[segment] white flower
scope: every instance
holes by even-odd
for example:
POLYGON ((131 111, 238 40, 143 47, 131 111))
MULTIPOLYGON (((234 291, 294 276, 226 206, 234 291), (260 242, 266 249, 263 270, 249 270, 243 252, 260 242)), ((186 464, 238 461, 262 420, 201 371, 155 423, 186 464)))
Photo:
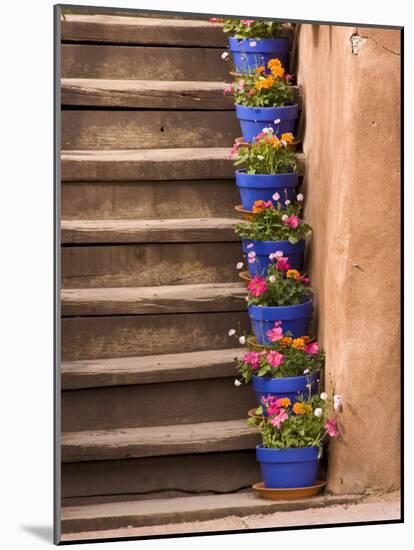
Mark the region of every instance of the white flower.
POLYGON ((286 200, 285 203, 286 206, 290 205, 291 201, 290 200, 286 200))
POLYGON ((247 301, 248 303, 249 298, 247 295, 245 298, 246 303, 247 301))
POLYGON ((320 395, 320 399, 323 399, 321 400, 326 401, 328 398, 328 394, 326 392, 322 392, 320 395))
POLYGON ((256 259, 255 257, 251 257, 253 258, 248 258, 248 263, 252 264, 255 263, 256 259))
POLYGON ((312 388, 312 384, 306 384, 306 388, 311 389, 312 388))
POLYGON ((229 57, 229 53, 226 51, 222 53, 221 56, 222 59, 225 60, 229 57))
POLYGON ((337 410, 341 407, 342 403, 342 399, 340 395, 334 395, 334 409, 337 410))
POLYGON ((276 251, 275 254, 277 258, 279 258, 283 257, 283 252, 281 251, 276 251))
POLYGON ((236 334, 236 330, 234 329, 230 329, 228 332, 228 336, 234 336, 232 335, 236 334))
POLYGON ((234 384, 236 387, 239 387, 243 384, 237 379, 235 379, 234 384))
POLYGON ((250 249, 251 248, 254 246, 254 243, 251 243, 247 245, 246 248, 250 249))
POLYGON ((251 251, 247 254, 248 258, 254 258, 256 257, 256 253, 253 251, 251 251))
POLYGON ((310 372, 310 370, 308 369, 306 369, 302 372, 305 374, 309 374, 310 372))
POLYGON ((257 44, 257 42, 255 41, 250 41, 249 46, 251 47, 255 47, 257 44))
POLYGON ((272 127, 266 127, 262 129, 262 132, 265 133, 273 133, 274 131, 272 127))
POLYGON ((282 221, 286 221, 284 220, 288 219, 288 217, 286 214, 282 216, 282 221))
POLYGON ((275 119, 274 122, 274 124, 278 124, 282 121, 279 119, 275 119))
POLYGON ((277 278, 273 275, 272 274, 269 278, 269 280, 271 283, 275 283, 276 279, 277 278))
POLYGON ((244 265, 243 262, 238 262, 236 265, 236 269, 238 270, 242 269, 244 265))
POLYGON ((243 345, 245 344, 246 340, 245 336, 240 336, 239 341, 240 344, 243 345))
POLYGON ((277 257, 275 253, 271 253, 270 255, 269 253, 269 260, 274 261, 276 258, 277 257))
POLYGON ((284 140, 281 141, 281 142, 284 147, 287 147, 287 142, 284 140))
POLYGON ((304 195, 300 193, 300 194, 297 195, 297 200, 300 202, 304 200, 304 195))
POLYGON ((272 197, 272 199, 276 201, 280 199, 280 196, 278 192, 276 192, 272 197))
POLYGON ((264 157, 262 155, 258 155, 257 158, 260 160, 264 160, 264 157))
POLYGON ((316 408, 314 412, 314 415, 317 417, 321 417, 323 415, 323 411, 322 408, 316 408))

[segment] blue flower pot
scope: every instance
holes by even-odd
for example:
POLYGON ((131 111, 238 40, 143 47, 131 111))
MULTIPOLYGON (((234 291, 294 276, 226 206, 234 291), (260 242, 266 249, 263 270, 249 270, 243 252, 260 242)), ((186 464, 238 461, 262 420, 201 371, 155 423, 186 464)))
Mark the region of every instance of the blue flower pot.
POLYGON ((260 275, 266 277, 269 265, 273 262, 269 259, 269 255, 278 251, 282 251, 284 256, 288 257, 291 268, 301 271, 303 264, 305 246, 305 240, 303 239, 296 244, 292 244, 287 241, 259 241, 246 239, 242 239, 242 249, 246 256, 249 252, 254 251, 256 255, 254 264, 247 261, 249 272, 252 276, 260 275), (249 248, 247 246, 254 244, 249 248))
POLYGON ((236 183, 239 189, 242 205, 245 210, 252 210, 254 202, 258 200, 271 201, 276 207, 279 203, 283 206, 286 199, 292 202, 295 200, 295 191, 298 184, 299 174, 296 172, 281 174, 248 174, 243 170, 236 170, 236 183), (276 201, 272 197, 276 192, 280 195, 280 199, 276 201))
POLYGON ((291 377, 277 378, 272 378, 253 375, 252 380, 252 385, 257 397, 258 406, 262 405, 261 397, 266 397, 270 395, 277 398, 281 398, 288 397, 293 405, 302 394, 306 400, 309 394, 309 390, 306 386, 310 384, 312 385, 311 392, 312 394, 316 392, 317 388, 316 384, 317 376, 314 372, 314 374, 291 377))
POLYGON ((250 73, 254 71, 256 67, 264 65, 267 70, 267 64, 270 59, 278 58, 281 62, 285 70, 288 69, 289 46, 289 42, 287 38, 268 39, 256 39, 258 38, 242 39, 229 37, 228 42, 236 72, 243 73, 250 73))
POLYGON ((260 465, 265 488, 291 488, 308 487, 314 485, 317 480, 318 470, 318 447, 312 447, 277 449, 266 448, 261 445, 256 446, 256 457, 260 465))
POLYGON ((245 142, 252 142, 254 139, 264 128, 269 127, 273 128, 275 136, 280 137, 281 133, 290 132, 294 133, 295 129, 296 120, 298 116, 298 108, 297 104, 280 107, 248 107, 236 104, 236 115, 239 120, 243 136, 245 142), (278 124, 274 124, 277 119, 281 120, 278 124))
POLYGON ((309 325, 312 315, 313 310, 312 299, 309 299, 300 304, 288 306, 258 306, 252 305, 248 306, 248 313, 252 323, 253 330, 259 344, 267 344, 271 343, 267 336, 267 331, 273 328, 275 321, 281 321, 281 326, 284 332, 291 331, 294 339, 309 334, 309 325))

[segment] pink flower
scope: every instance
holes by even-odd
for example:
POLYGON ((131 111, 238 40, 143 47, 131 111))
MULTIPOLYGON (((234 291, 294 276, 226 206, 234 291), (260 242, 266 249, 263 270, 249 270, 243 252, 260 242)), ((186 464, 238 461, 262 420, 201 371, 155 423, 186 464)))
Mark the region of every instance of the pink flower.
POLYGON ((267 355, 267 360, 272 366, 276 368, 280 366, 283 363, 284 359, 283 355, 276 351, 269 351, 267 355))
POLYGON ((284 75, 284 79, 288 82, 292 80, 293 80, 293 75, 287 72, 285 72, 284 75))
POLYGON ((300 223, 300 219, 296 216, 295 215, 291 215, 283 220, 283 223, 290 226, 292 229, 296 229, 300 223))
POLYGON ((337 424, 335 420, 333 419, 327 419, 325 424, 325 428, 327 431, 329 436, 332 437, 337 437, 339 436, 339 432, 337 428, 337 424))
POLYGON ((271 342, 275 342, 283 338, 283 330, 279 325, 281 324, 280 321, 275 321, 274 326, 275 327, 267 331, 267 336, 271 342))
POLYGON ((223 90, 223 95, 227 95, 232 93, 233 92, 233 88, 231 84, 228 84, 223 90))
POLYGON ((265 279, 257 275, 250 281, 247 288, 252 295, 256 297, 260 297, 262 294, 266 292, 268 288, 265 279))
POLYGON ((245 80, 244 79, 240 79, 238 83, 238 90, 241 91, 244 89, 245 80))
POLYGON ((303 275, 300 279, 304 284, 308 284, 310 281, 310 279, 304 276, 303 275))
POLYGON ((271 424, 276 427, 279 428, 288 418, 288 416, 285 410, 283 409, 281 409, 279 413, 271 419, 271 424))
POLYGON ((310 355, 316 354, 320 351, 319 350, 318 342, 314 342, 307 344, 304 348, 305 353, 312 354, 310 355))
POLYGON ((288 262, 288 258, 286 257, 280 257, 278 260, 276 267, 277 267, 277 270, 282 271, 286 271, 290 269, 291 267, 289 263, 288 262))
POLYGON ((214 17, 210 18, 209 17, 209 21, 211 24, 215 24, 218 23, 219 19, 214 17))
POLYGON ((254 21, 255 20, 251 20, 245 19, 246 20, 241 20, 241 23, 246 27, 250 27, 254 21))
POLYGON ((246 363, 251 365, 252 369, 256 369, 259 367, 260 353, 252 351, 245 353, 243 360, 246 363))

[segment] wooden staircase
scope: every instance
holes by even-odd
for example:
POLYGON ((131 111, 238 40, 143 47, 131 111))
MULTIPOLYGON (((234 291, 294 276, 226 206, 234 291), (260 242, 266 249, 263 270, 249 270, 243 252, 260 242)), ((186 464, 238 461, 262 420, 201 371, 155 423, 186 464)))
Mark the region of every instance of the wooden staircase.
MULTIPOLYGON (((258 435, 245 422, 247 410, 256 404, 250 387, 234 388, 235 371, 233 358, 240 353, 227 333, 230 328, 249 329, 243 289, 234 267, 241 258, 241 245, 233 230, 235 206, 239 201, 229 149, 240 131, 231 100, 222 95, 229 68, 220 56, 227 42, 222 30, 204 21, 159 18, 80 14, 67 16, 62 23, 62 149, 61 161, 62 233, 62 533, 105 529, 98 515, 94 521, 90 506, 110 503, 223 494, 244 491, 260 478, 254 450, 258 435)), ((116 528, 131 525, 130 515, 117 515, 116 528)))

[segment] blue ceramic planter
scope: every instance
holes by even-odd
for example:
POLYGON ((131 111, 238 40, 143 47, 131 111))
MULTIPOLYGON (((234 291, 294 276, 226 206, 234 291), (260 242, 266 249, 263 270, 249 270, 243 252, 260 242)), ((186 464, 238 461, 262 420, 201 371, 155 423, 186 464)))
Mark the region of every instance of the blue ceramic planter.
POLYGON ((260 445, 256 447, 256 457, 260 465, 265 488, 291 488, 308 487, 314 485, 317 480, 318 468, 318 447, 311 447, 280 449, 270 449, 260 445))
POLYGON ((283 206, 285 200, 295 201, 295 191, 298 184, 299 175, 297 172, 282 174, 248 174, 243 170, 236 170, 236 183, 239 189, 242 205, 245 210, 252 210, 254 202, 258 200, 271 201, 276 207, 279 203, 283 206), (272 199, 273 195, 277 192, 280 196, 280 200, 276 200, 272 199))
POLYGON ((242 246, 243 252, 247 255, 249 252, 254 251, 256 255, 254 264, 247 262, 249 273, 253 276, 259 275, 266 276, 268 267, 272 263, 269 257, 270 254, 279 251, 283 252, 284 256, 288 257, 289 264, 292 269, 296 269, 300 271, 302 269, 305 246, 305 240, 303 239, 296 244, 292 244, 287 241, 259 241, 246 239, 242 239, 242 246))
POLYGON ((281 321, 281 326, 284 333, 288 331, 292 332, 294 338, 309 334, 309 325, 313 310, 312 300, 310 299, 300 304, 289 306, 277 306, 273 307, 248 305, 248 313, 252 323, 253 330, 259 344, 269 344, 270 342, 267 336, 267 331, 273 328, 275 321, 281 321))
POLYGON ((228 40, 231 53, 236 72, 243 73, 250 73, 254 71, 256 67, 264 65, 267 70, 267 64, 270 59, 278 58, 281 62, 284 68, 288 70, 288 59, 289 43, 287 38, 269 39, 258 39, 254 38, 248 39, 241 39, 230 37, 228 40))
POLYGON ((308 375, 280 378, 270 378, 253 375, 252 382, 253 389, 255 390, 258 404, 258 407, 262 405, 261 397, 266 397, 270 395, 277 398, 288 397, 293 405, 302 395, 306 400, 309 394, 309 390, 306 386, 308 384, 312 384, 311 392, 313 393, 317 390, 316 383, 316 374, 308 375))
POLYGON ((282 133, 289 132, 294 133, 296 121, 298 114, 298 108, 297 104, 280 107, 248 107, 236 104, 236 114, 239 120, 243 136, 245 142, 252 142, 257 135, 266 127, 272 127, 275 135, 279 137, 282 133), (275 120, 281 120, 276 125, 275 120))

